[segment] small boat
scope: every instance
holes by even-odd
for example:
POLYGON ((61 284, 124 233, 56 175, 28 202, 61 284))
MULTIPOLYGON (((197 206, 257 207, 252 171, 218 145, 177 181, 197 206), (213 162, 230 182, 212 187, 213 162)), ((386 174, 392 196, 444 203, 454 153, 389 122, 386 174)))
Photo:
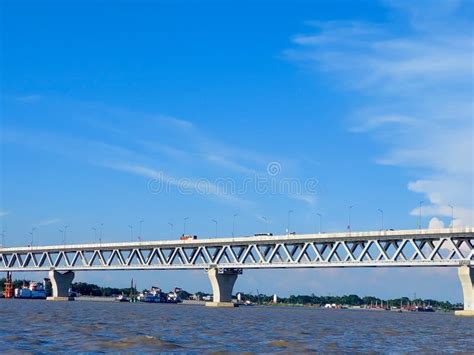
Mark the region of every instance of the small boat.
POLYGON ((182 301, 178 294, 181 290, 181 288, 175 287, 172 291, 168 293, 167 298, 167 302, 170 303, 181 303, 182 301))
POLYGON ((128 302, 130 301, 129 298, 123 295, 120 295, 116 297, 115 300, 115 301, 122 302, 128 302))
POLYGON ((143 292, 138 296, 138 300, 141 302, 150 303, 161 303, 162 301, 162 293, 160 288, 154 286, 149 290, 147 290, 143 292))

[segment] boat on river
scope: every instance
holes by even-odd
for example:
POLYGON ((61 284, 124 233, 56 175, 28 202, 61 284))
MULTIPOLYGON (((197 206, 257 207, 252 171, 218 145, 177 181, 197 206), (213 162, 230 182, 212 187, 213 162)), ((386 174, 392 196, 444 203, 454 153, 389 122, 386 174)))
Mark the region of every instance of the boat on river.
POLYGON ((20 288, 16 288, 14 293, 14 297, 16 298, 31 299, 46 299, 46 293, 43 282, 30 282, 29 285, 25 284, 20 288))

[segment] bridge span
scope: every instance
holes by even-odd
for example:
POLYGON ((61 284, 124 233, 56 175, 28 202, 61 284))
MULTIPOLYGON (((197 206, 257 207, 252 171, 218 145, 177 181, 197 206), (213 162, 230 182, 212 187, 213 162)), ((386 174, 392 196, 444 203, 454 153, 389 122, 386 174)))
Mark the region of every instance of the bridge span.
POLYGON ((239 274, 245 269, 280 268, 370 267, 458 267, 464 296, 465 312, 474 314, 474 293, 473 289, 474 271, 474 228, 450 228, 435 230, 409 230, 307 234, 273 235, 226 238, 113 243, 76 244, 0 248, 0 271, 49 271, 53 284, 53 297, 65 297, 64 292, 59 291, 62 277, 70 285, 74 271, 101 270, 134 270, 203 269, 207 271, 213 288, 214 298, 214 305, 230 305, 233 286, 239 274))

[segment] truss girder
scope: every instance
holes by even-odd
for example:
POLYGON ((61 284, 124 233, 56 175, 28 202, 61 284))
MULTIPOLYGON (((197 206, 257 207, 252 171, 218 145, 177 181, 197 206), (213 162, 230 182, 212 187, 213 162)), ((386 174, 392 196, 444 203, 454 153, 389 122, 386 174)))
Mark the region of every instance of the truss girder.
POLYGON ((48 248, 31 250, 24 248, 8 248, 0 249, 0 271, 28 271, 56 269, 61 270, 162 269, 206 269, 211 267, 230 268, 346 267, 381 266, 445 266, 470 265, 474 264, 474 237, 472 232, 464 235, 432 237, 417 236, 406 238, 368 238, 331 240, 292 240, 288 238, 283 241, 277 238, 273 241, 267 239, 263 242, 228 242, 220 244, 217 240, 212 243, 199 245, 195 244, 183 245, 178 243, 164 246, 147 244, 143 246, 135 245, 128 247, 109 245, 80 248, 62 246, 55 249, 48 248))

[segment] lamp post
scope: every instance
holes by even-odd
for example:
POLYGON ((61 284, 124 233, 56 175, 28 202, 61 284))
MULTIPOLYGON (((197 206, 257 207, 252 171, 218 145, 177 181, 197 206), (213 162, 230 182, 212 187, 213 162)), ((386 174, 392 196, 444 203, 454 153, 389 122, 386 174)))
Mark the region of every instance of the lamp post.
POLYGON ((61 241, 64 241, 64 230, 63 229, 59 229, 59 231, 61 234, 61 241))
POLYGON ((265 230, 268 235, 268 221, 266 217, 264 216, 263 216, 260 218, 264 221, 265 225, 265 230))
POLYGON ((451 230, 454 226, 454 207, 452 205, 448 205, 451 209, 451 230))
POLYGON ((316 213, 319 218, 319 234, 321 234, 322 230, 322 214, 320 213, 316 213))
POLYGON ((419 228, 421 231, 422 227, 421 223, 422 219, 422 206, 424 202, 425 201, 420 201, 419 204, 419 228))
POLYGON ((130 240, 132 243, 133 241, 133 227, 132 225, 128 225, 128 226, 130 230, 131 235, 130 240))
POLYGON ((68 225, 66 225, 62 228, 64 229, 63 238, 63 244, 66 244, 67 232, 68 225))
POLYGON ((185 217, 183 220, 183 235, 186 235, 186 223, 189 218, 190 217, 185 217))
POLYGON ((37 228, 33 227, 35 228, 32 228, 31 232, 29 232, 29 233, 31 237, 31 246, 33 246, 34 238, 34 232, 35 232, 37 228))
POLYGON ((381 214, 381 231, 385 230, 384 229, 384 211, 382 209, 378 209, 378 210, 381 214))
POLYGON ((215 238, 217 238, 218 232, 218 221, 216 219, 212 219, 212 222, 216 223, 215 224, 215 238))
POLYGON ((97 241, 97 228, 95 227, 90 228, 94 231, 94 242, 97 241))
POLYGON ((235 220, 238 215, 239 214, 234 214, 233 217, 232 232, 232 237, 236 236, 235 235, 235 220))
POLYGON ((5 244, 5 237, 6 233, 5 235, 6 231, 4 229, 1 234, 1 246, 4 247, 5 247, 4 242, 5 244))
POLYGON ((168 222, 169 227, 170 225, 171 234, 171 238, 173 238, 173 234, 175 233, 173 233, 174 225, 174 224, 170 222, 168 222))
POLYGON ((142 237, 142 225, 144 221, 142 218, 139 222, 139 231, 138 240, 141 241, 142 237))
POLYGON ((102 241, 103 231, 103 227, 104 223, 101 223, 100 226, 99 241, 100 244, 102 241))
POLYGON ((354 206, 355 205, 350 205, 348 209, 349 209, 349 220, 348 229, 350 233, 352 229, 351 220, 351 215, 352 209, 354 206))
POLYGON ((290 233, 290 216, 292 212, 293 214, 293 210, 289 210, 287 214, 287 232, 289 236, 290 233))

